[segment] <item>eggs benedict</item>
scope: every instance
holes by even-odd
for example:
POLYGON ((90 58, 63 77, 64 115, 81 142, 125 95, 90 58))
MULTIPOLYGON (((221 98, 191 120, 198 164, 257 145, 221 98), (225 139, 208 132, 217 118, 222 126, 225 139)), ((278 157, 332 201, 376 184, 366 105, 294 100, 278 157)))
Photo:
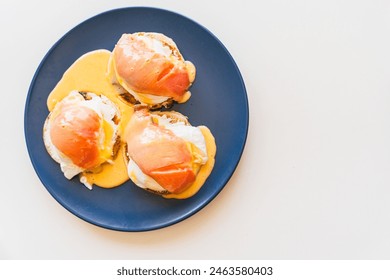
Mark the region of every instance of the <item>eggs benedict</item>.
POLYGON ((123 34, 113 50, 109 65, 108 74, 114 84, 118 84, 124 89, 121 94, 122 98, 131 103, 140 103, 146 105, 151 108, 169 107, 175 101, 179 103, 187 102, 191 95, 189 88, 195 79, 196 71, 195 66, 190 61, 186 61, 183 57, 174 41, 170 38, 160 33, 139 32, 131 34, 123 34))
POLYGON ((172 111, 168 112, 152 112, 142 106, 138 106, 128 124, 125 131, 124 140, 127 144, 128 170, 128 174, 131 180, 138 186, 144 189, 168 198, 187 198, 195 194, 202 186, 213 169, 216 150, 215 141, 209 129, 204 126, 195 127, 190 124, 185 116, 177 112, 172 111))
MULTIPOLYGON (((64 176, 69 179, 85 171, 92 171, 98 168, 106 162, 110 163, 116 155, 118 151, 120 143, 120 137, 118 133, 118 124, 120 117, 119 111, 112 101, 103 95, 100 96, 90 92, 71 91, 64 99, 57 103, 46 119, 43 130, 43 137, 45 146, 48 152, 53 159, 60 164, 64 176)), ((92 188, 81 175, 80 181, 85 184, 88 188, 92 188)))

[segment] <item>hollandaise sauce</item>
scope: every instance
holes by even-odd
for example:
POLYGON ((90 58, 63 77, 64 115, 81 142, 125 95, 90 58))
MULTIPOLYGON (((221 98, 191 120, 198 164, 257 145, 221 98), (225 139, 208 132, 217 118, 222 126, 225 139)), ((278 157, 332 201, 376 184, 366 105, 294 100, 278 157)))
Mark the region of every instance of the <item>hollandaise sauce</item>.
MULTIPOLYGON (((96 50, 85 54, 75 61, 64 74, 62 78, 50 94, 47 100, 48 111, 52 111, 55 105, 65 97, 73 90, 84 92, 91 92, 99 95, 103 95, 110 99, 118 108, 120 112, 120 119, 118 125, 119 135, 123 135, 124 128, 131 117, 134 109, 122 101, 118 96, 118 88, 112 84, 107 74, 107 67, 111 56, 111 52, 107 50, 96 50)), ((80 174, 83 183, 90 186, 95 185, 105 188, 112 188, 118 186, 128 180, 127 167, 126 161, 124 156, 125 146, 122 140, 119 149, 113 159, 103 164, 95 170, 87 171, 80 174)))

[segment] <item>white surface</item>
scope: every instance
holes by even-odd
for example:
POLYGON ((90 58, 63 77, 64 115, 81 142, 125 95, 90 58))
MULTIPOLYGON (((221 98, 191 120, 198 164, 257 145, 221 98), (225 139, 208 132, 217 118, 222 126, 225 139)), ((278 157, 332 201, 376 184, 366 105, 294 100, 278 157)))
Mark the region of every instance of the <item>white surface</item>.
POLYGON ((207 0, 175 1, 15 1, 3 3, 0 11, 2 100, 0 104, 1 149, 0 238, 0 258, 11 259, 306 259, 353 259, 390 258, 390 35, 390 1, 211 1, 207 0), (46 52, 63 34, 82 21, 103 11, 129 5, 155 6, 175 11, 191 18, 208 28, 221 40, 236 60, 246 84, 250 105, 250 128, 246 148, 237 171, 220 195, 202 211, 181 223, 161 230, 142 233, 127 233, 111 231, 88 224, 69 213, 52 198, 37 178, 29 159, 23 135, 23 114, 28 88, 35 71, 46 52))

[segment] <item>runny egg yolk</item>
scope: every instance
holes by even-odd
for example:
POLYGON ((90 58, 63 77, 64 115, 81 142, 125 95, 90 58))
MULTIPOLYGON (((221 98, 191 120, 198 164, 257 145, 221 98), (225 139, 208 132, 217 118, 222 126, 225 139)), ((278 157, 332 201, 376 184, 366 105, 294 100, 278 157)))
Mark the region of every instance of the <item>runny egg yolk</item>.
POLYGON ((105 159, 109 159, 112 156, 113 152, 113 144, 114 130, 112 126, 105 120, 103 120, 102 125, 103 132, 104 136, 105 136, 102 144, 102 148, 100 152, 100 154, 101 158, 105 159))
MULTIPOLYGON (((71 91, 75 90, 87 92, 92 92, 99 95, 104 95, 114 103, 118 108, 120 112, 120 120, 118 124, 118 132, 121 136, 124 130, 123 126, 130 118, 134 109, 117 98, 118 90, 106 76, 108 62, 112 53, 107 50, 97 50, 85 54, 78 59, 67 69, 62 78, 50 94, 47 100, 48 111, 52 111, 57 103, 67 96, 71 91)), ((129 179, 127 172, 127 167, 124 156, 125 146, 121 144, 115 157, 111 159, 112 151, 112 136, 114 132, 112 126, 103 119, 101 128, 105 136, 103 143, 101 143, 100 158, 109 160, 98 167, 94 169, 83 172, 80 175, 84 184, 89 185, 96 185, 105 188, 112 188, 120 185, 129 179)))

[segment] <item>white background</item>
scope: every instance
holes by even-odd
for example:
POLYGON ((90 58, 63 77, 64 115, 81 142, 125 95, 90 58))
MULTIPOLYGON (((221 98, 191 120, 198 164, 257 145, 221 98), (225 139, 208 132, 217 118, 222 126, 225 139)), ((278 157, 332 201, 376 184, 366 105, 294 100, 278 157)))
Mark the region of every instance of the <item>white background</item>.
POLYGON ((0 11, 1 90, 0 115, 1 140, 0 227, 0 259, 310 259, 390 259, 390 1, 341 1, 213 1, 209 0, 173 1, 14 1, 2 3, 0 11), (222 41, 234 58, 240 69, 247 87, 250 109, 250 127, 246 148, 236 172, 219 196, 200 212, 183 222, 161 230, 139 233, 116 232, 90 225, 71 214, 53 199, 40 182, 31 165, 25 144, 23 128, 24 107, 29 85, 36 69, 49 48, 66 32, 89 17, 113 8, 142 5, 164 8, 183 14, 206 27, 222 41))

